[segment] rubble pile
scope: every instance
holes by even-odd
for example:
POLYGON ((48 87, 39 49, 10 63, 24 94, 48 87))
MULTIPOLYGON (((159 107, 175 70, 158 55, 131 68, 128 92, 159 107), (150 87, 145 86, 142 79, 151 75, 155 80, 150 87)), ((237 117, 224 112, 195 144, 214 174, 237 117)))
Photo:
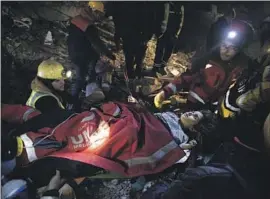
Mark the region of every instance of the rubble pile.
MULTIPOLYGON (((2 46, 12 58, 12 60, 16 62, 16 66, 11 69, 22 70, 26 73, 32 74, 20 79, 20 74, 15 75, 11 80, 14 90, 13 92, 17 92, 11 96, 16 96, 16 102, 20 103, 24 103, 27 98, 28 92, 25 92, 25 88, 29 88, 30 83, 36 71, 38 65, 42 60, 50 58, 60 62, 69 69, 74 68, 68 56, 68 51, 66 43, 68 32, 67 28, 69 24, 69 18, 78 14, 85 4, 77 2, 67 2, 63 3, 55 2, 36 2, 29 6, 29 3, 20 3, 14 4, 3 4, 2 11, 2 46), (24 90, 20 91, 23 87, 24 90), (19 95, 18 93, 23 93, 19 95)), ((108 19, 97 25, 101 35, 101 38, 109 48, 114 49, 115 47, 113 40, 114 30, 113 22, 108 19)), ((174 53, 171 58, 169 65, 171 65, 179 71, 182 72, 188 63, 190 56, 183 53, 174 53)), ((152 67, 155 53, 156 43, 156 39, 154 38, 148 42, 148 47, 145 58, 144 63, 145 68, 148 69, 152 67)), ((124 65, 124 58, 123 49, 115 53, 118 65, 116 66, 124 65)), ((4 86, 10 87, 6 83, 4 86)), ((14 71, 9 72, 14 73, 14 71)))

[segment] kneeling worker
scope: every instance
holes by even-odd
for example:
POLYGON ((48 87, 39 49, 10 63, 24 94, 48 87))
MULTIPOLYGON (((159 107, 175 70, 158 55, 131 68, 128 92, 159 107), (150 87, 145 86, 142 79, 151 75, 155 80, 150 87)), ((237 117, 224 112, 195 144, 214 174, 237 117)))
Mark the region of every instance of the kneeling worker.
POLYGON ((32 91, 30 96, 26 103, 26 105, 30 106, 39 110, 44 113, 44 112, 48 112, 52 110, 59 109, 65 109, 65 106, 69 104, 63 101, 72 101, 68 94, 64 92, 65 88, 65 79, 71 77, 71 71, 66 71, 63 66, 63 65, 58 62, 51 60, 45 60, 38 66, 38 70, 37 75, 33 81, 32 80, 31 87, 32 91))

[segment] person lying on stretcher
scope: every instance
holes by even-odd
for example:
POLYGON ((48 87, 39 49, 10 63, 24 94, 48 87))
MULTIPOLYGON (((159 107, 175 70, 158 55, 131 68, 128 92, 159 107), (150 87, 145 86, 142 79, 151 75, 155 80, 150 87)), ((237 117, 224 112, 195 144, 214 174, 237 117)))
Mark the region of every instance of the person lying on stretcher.
POLYGON ((61 175, 73 178, 85 176, 92 176, 106 171, 118 174, 128 178, 156 173, 160 172, 177 163, 182 163, 186 161, 190 154, 190 149, 196 145, 196 141, 192 140, 198 132, 205 133, 212 130, 209 124, 213 122, 213 114, 209 111, 198 111, 185 113, 179 116, 171 112, 166 112, 153 114, 141 107, 137 104, 129 103, 108 102, 96 108, 80 113, 75 113, 65 110, 59 110, 42 114, 31 107, 19 105, 2 105, 1 116, 3 121, 13 124, 20 124, 16 129, 11 132, 2 132, 2 173, 11 170, 16 166, 13 175, 28 175, 28 177, 41 183, 48 183, 51 176, 53 176, 56 169, 61 171, 61 175))

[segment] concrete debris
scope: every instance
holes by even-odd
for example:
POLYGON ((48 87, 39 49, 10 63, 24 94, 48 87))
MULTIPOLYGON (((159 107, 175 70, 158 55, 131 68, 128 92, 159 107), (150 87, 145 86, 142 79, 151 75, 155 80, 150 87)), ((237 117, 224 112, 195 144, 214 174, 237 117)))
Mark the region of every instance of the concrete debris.
POLYGON ((130 199, 129 194, 129 193, 131 189, 131 184, 129 180, 124 180, 126 181, 118 182, 121 180, 113 180, 110 182, 105 182, 106 186, 101 187, 98 192, 96 198, 109 199, 130 199))
POLYGON ((44 45, 49 45, 49 46, 53 44, 53 40, 52 33, 51 31, 48 31, 44 41, 44 45))
POLYGON ((23 19, 18 20, 20 19, 15 19, 13 20, 14 24, 14 26, 16 26, 20 28, 27 27, 25 28, 30 29, 32 24, 32 20, 29 18, 21 18, 23 19))

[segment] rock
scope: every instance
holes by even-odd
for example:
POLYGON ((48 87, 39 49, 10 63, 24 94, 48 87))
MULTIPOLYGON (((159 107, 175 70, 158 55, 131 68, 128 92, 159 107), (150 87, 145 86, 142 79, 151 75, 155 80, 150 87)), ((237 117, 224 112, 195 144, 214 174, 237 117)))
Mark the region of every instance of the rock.
POLYGON ((48 31, 46 37, 45 38, 44 45, 49 45, 49 46, 53 44, 53 39, 51 31, 48 31))

